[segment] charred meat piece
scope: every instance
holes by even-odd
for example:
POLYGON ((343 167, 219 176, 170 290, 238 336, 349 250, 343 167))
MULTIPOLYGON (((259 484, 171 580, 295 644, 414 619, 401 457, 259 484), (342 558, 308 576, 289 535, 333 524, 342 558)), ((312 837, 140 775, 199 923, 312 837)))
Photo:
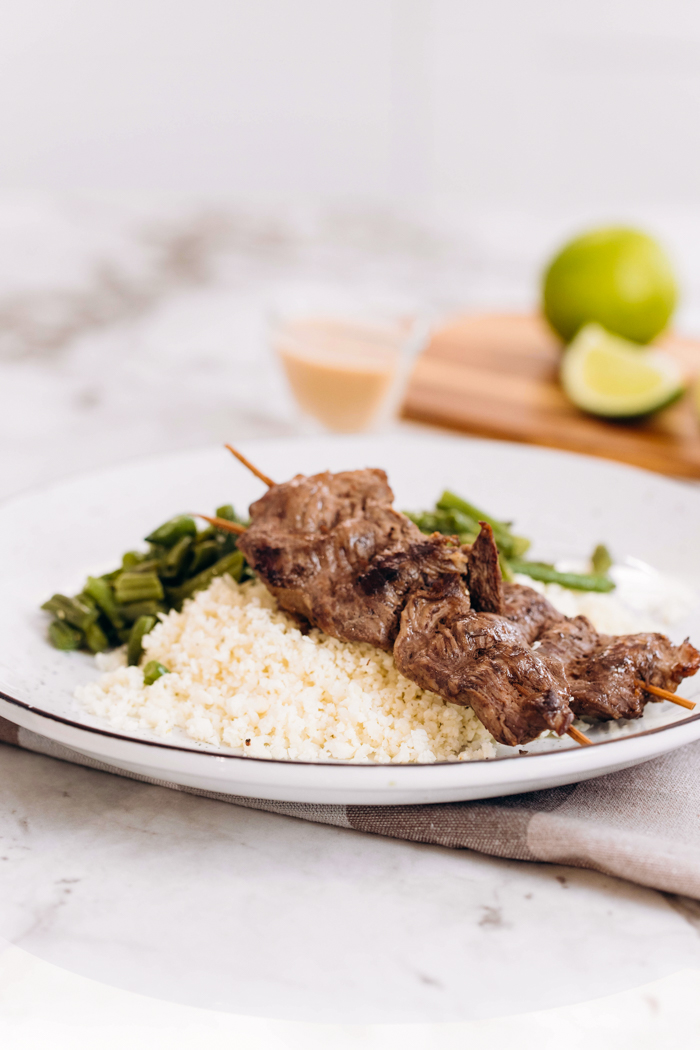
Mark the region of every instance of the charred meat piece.
POLYGON ((383 470, 368 469, 334 474, 324 473, 308 477, 300 475, 286 483, 274 486, 250 508, 251 525, 237 543, 251 565, 278 600, 281 607, 340 640, 367 642, 390 652, 399 629, 401 611, 409 594, 445 575, 457 578, 466 571, 466 556, 455 539, 437 534, 426 536, 407 518, 392 508, 393 494, 383 470))
POLYGON ((500 615, 504 614, 504 591, 498 553, 491 526, 484 522, 480 522, 481 531, 468 553, 467 576, 471 605, 477 612, 488 612, 500 615))
POLYGON ((606 636, 599 635, 589 620, 584 615, 570 618, 557 614, 556 618, 549 619, 543 626, 537 638, 537 655, 546 662, 552 671, 568 682, 573 667, 593 654, 607 640, 606 636))
POLYGON ((530 643, 538 643, 535 651, 553 673, 570 690, 572 711, 578 716, 604 720, 641 718, 645 705, 654 698, 634 683, 639 680, 674 692, 682 679, 695 674, 700 666, 700 654, 687 640, 677 648, 662 634, 645 634, 609 636, 599 634, 585 616, 569 618, 557 612, 545 598, 530 588, 514 584, 505 584, 505 615, 524 631, 530 643))
POLYGON ((504 590, 504 616, 521 628, 530 644, 538 640, 544 629, 549 625, 565 618, 562 614, 557 611, 545 597, 532 588, 517 583, 505 582, 503 586, 504 590))
POLYGON ((414 593, 408 600, 401 617, 401 629, 394 647, 394 656, 398 668, 407 678, 455 703, 471 706, 484 725, 498 741, 512 746, 530 741, 547 729, 563 734, 574 719, 568 703, 568 691, 528 644, 521 630, 507 619, 492 613, 479 613, 472 610, 463 583, 454 577, 443 577, 428 590, 414 593))
POLYGON ((654 632, 628 636, 599 636, 599 644, 591 655, 572 660, 568 669, 568 678, 572 695, 571 705, 576 715, 602 720, 638 718, 642 715, 645 704, 654 698, 635 683, 639 680, 673 692, 684 677, 694 675, 700 667, 700 654, 687 640, 675 647, 666 636, 654 632))

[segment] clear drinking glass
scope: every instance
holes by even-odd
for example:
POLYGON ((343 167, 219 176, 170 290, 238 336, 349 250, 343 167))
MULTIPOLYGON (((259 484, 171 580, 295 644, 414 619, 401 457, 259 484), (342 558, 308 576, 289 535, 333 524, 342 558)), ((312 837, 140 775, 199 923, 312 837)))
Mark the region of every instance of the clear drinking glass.
POLYGON ((326 303, 317 307, 301 306, 273 311, 270 330, 271 345, 281 363, 293 395, 301 412, 332 432, 349 433, 383 429, 397 415, 414 358, 426 343, 428 324, 411 313, 366 306, 345 306, 334 309, 326 303))

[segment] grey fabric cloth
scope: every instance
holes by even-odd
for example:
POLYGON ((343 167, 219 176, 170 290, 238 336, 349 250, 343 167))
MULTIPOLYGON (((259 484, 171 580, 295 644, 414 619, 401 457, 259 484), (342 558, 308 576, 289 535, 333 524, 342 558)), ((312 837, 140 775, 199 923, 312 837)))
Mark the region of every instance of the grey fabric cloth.
POLYGON ((0 718, 0 741, 52 757, 153 784, 243 806, 390 837, 454 848, 465 848, 500 857, 561 864, 593 869, 664 891, 700 899, 700 742, 633 768, 575 785, 484 801, 414 806, 350 806, 285 803, 207 792, 133 774, 89 758, 0 718))

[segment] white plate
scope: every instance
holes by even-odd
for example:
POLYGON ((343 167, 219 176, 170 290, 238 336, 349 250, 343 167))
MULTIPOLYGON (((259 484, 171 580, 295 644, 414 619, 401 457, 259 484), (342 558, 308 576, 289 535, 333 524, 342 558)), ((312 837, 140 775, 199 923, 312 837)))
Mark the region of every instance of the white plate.
MULTIPOLYGON (((262 485, 220 448, 137 462, 80 477, 6 502, 0 512, 0 714, 24 727, 119 768, 184 785, 249 797, 302 802, 360 804, 424 803, 482 798, 556 786, 632 766, 700 738, 700 717, 671 704, 653 705, 653 715, 611 734, 604 726, 590 731, 597 745, 580 749, 567 738, 528 745, 526 755, 504 748, 495 760, 427 765, 351 765, 255 759, 196 744, 187 738, 162 739, 144 734, 124 735, 81 711, 72 698, 75 687, 97 674, 92 659, 84 654, 56 652, 45 640, 46 619, 37 607, 54 591, 77 592, 88 574, 107 571, 155 525, 178 512, 204 510, 229 501, 242 509, 262 492, 262 485)), ((700 492, 639 470, 570 454, 502 443, 407 432, 390 437, 286 440, 249 443, 243 449, 270 476, 283 480, 297 473, 379 466, 387 470, 401 508, 429 507, 445 486, 461 492, 496 515, 516 520, 519 531, 536 539, 533 555, 551 559, 583 556, 604 539, 617 555, 639 559, 700 589, 700 492)), ((700 640, 700 614, 697 610, 669 632, 677 641, 687 634, 700 640)), ((699 691, 690 679, 685 695, 699 691)))

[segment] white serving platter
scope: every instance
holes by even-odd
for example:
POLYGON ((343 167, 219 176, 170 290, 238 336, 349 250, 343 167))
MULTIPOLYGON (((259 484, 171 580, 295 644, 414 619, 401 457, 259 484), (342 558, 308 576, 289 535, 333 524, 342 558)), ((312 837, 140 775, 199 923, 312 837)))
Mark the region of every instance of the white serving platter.
MULTIPOLYGON (((88 575, 107 571, 152 528, 175 513, 210 510, 227 501, 243 509, 264 490, 224 449, 209 449, 133 462, 116 468, 83 475, 9 500, 0 507, 0 715, 15 723, 116 768, 178 784, 226 794, 274 800, 334 804, 412 804, 484 798, 547 788, 598 776, 641 763, 700 738, 700 717, 671 704, 654 705, 648 717, 616 728, 592 727, 593 747, 580 748, 567 738, 540 740, 523 750, 502 748, 497 759, 427 765, 380 765, 260 760, 197 744, 185 736, 157 738, 144 731, 128 735, 114 731, 109 724, 82 711, 72 697, 76 686, 97 675, 91 656, 56 651, 45 641, 46 619, 38 607, 53 591, 76 593, 88 575)), ((392 436, 271 440, 245 443, 241 449, 269 475, 282 481, 297 473, 379 466, 387 470, 400 508, 430 507, 443 488, 450 487, 501 517, 516 520, 518 531, 535 539, 533 556, 548 559, 581 558, 603 539, 619 559, 648 564, 700 596, 700 491, 633 468, 576 455, 531 447, 405 430, 392 436)), ((696 606, 667 632, 675 639, 700 640, 700 605, 696 606)), ((700 683, 689 680, 680 691, 688 698, 700 693, 700 683)))

